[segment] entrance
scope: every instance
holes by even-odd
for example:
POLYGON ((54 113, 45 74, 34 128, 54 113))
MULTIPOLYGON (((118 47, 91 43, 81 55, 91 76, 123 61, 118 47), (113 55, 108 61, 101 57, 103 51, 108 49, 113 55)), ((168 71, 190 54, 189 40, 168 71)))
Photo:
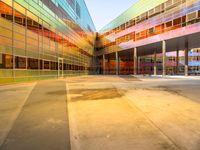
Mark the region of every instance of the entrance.
POLYGON ((58 77, 63 77, 63 58, 58 58, 58 77))

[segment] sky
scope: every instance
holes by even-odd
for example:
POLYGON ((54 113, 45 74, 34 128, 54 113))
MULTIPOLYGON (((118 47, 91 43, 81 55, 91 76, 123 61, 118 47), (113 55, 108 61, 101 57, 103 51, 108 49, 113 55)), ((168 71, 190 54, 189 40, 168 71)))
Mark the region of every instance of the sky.
POLYGON ((85 0, 86 4, 88 8, 97 30, 98 31, 111 21, 117 17, 126 10, 134 4, 137 0, 85 0))

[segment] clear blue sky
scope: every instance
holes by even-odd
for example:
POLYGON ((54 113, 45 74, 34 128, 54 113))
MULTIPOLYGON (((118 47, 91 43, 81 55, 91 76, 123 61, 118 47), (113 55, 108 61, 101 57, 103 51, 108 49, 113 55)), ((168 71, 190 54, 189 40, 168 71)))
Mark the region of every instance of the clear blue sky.
POLYGON ((87 6, 89 10, 95 25, 97 30, 101 29, 104 26, 112 20, 114 19, 127 9, 138 0, 85 0, 87 6))

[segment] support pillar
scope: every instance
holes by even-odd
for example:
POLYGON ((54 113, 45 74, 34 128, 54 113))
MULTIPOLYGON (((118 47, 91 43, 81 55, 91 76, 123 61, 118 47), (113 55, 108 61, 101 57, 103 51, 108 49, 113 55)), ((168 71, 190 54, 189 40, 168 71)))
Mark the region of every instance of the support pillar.
POLYGON ((138 70, 137 68, 138 71, 138 74, 141 74, 140 61, 140 57, 138 55, 137 62, 138 63, 137 66, 138 70))
POLYGON ((189 50, 188 46, 189 48, 188 38, 186 38, 185 45, 185 76, 188 76, 189 75, 188 70, 189 70, 188 65, 188 61, 189 63, 188 58, 188 48, 189 50))
POLYGON ((163 76, 166 76, 166 41, 162 41, 162 53, 163 57, 162 55, 163 59, 163 64, 162 62, 163 66, 163 74, 162 72, 163 76))
POLYGON ((179 50, 177 50, 176 53, 176 73, 178 76, 179 72, 179 50))
POLYGON ((108 56, 107 61, 107 69, 106 74, 108 74, 109 76, 110 72, 110 58, 108 54, 107 58, 108 56))
POLYGON ((134 48, 134 75, 137 75, 137 48, 134 48))
POLYGON ((115 53, 116 57, 116 75, 119 75, 119 61, 118 52, 115 53))
POLYGON ((157 58, 156 51, 154 51, 154 74, 156 77, 157 73, 157 58))
POLYGON ((186 48, 185 51, 185 76, 188 76, 188 48, 186 48))
POLYGON ((105 63, 105 55, 103 55, 103 75, 105 75, 106 74, 105 69, 106 69, 105 66, 106 66, 105 63))

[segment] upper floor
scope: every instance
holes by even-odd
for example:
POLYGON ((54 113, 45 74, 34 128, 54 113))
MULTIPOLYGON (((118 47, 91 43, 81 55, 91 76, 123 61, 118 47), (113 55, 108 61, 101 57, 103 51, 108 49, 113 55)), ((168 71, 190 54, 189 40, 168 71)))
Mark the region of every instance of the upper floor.
POLYGON ((97 38, 97 55, 100 55, 104 53, 111 53, 113 52, 149 44, 152 43, 177 37, 195 33, 200 31, 200 0, 156 0, 140 0, 121 15, 112 21, 101 30, 97 38))

